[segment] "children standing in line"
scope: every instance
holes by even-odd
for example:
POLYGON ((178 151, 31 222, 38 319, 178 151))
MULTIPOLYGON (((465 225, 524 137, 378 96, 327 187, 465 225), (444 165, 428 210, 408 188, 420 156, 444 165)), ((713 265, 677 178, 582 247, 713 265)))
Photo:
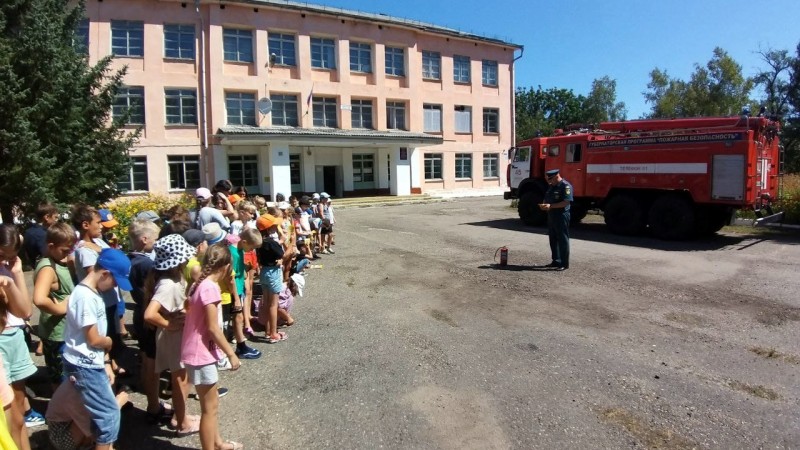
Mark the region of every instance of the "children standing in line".
POLYGON ((106 353, 111 350, 112 340, 106 333, 108 328, 107 309, 100 293, 114 290, 117 286, 128 291, 132 289, 128 277, 130 270, 130 262, 124 253, 115 249, 104 249, 99 253, 95 266, 75 288, 68 303, 67 320, 65 331, 64 369, 67 376, 73 378, 84 404, 89 412, 96 435, 96 450, 111 449, 113 443, 117 440, 120 423, 120 413, 116 398, 111 387, 114 377, 110 359, 106 358, 106 353))
POLYGON ((47 252, 44 258, 40 259, 35 268, 33 301, 35 306, 41 311, 39 320, 38 333, 42 340, 45 363, 51 383, 56 387, 63 381, 63 362, 62 357, 64 342, 65 317, 67 310, 67 301, 74 288, 74 284, 67 264, 67 260, 77 239, 73 228, 65 223, 57 223, 50 226, 47 230, 46 238, 47 242, 47 252))
POLYGON ((217 362, 224 356, 228 356, 233 371, 240 367, 240 362, 230 345, 226 340, 218 323, 221 312, 219 303, 221 295, 218 282, 231 274, 231 254, 226 244, 222 243, 208 247, 198 281, 190 288, 181 348, 181 361, 186 367, 189 382, 195 385, 201 405, 200 439, 203 450, 241 450, 243 446, 233 441, 224 442, 219 434, 218 417, 218 407, 219 397, 216 389, 218 381, 217 362))
POLYGON ((259 232, 254 229, 247 228, 240 235, 240 240, 237 245, 230 245, 230 249, 232 256, 232 267, 234 271, 234 286, 237 294, 234 298, 234 304, 231 313, 233 317, 237 357, 244 359, 257 359, 261 357, 261 352, 247 345, 244 330, 244 308, 242 300, 245 298, 247 268, 245 264, 245 253, 253 250, 261 246, 262 242, 262 238, 259 232))
POLYGON ((172 381, 172 398, 175 415, 176 431, 179 437, 199 432, 199 417, 188 415, 186 402, 189 388, 186 377, 186 371, 181 362, 181 345, 185 315, 186 288, 187 284, 183 276, 183 271, 189 259, 195 255, 196 251, 181 235, 173 234, 164 237, 155 242, 154 248, 156 255, 153 270, 148 278, 146 285, 146 297, 151 299, 144 313, 144 318, 148 324, 157 327, 155 373, 159 374, 166 370, 170 370, 172 381))
POLYGON ((22 450, 30 450, 30 444, 26 427, 27 418, 34 415, 44 423, 43 417, 39 413, 29 409, 25 388, 25 380, 37 371, 32 361, 21 329, 25 324, 23 318, 31 316, 32 308, 22 268, 22 263, 18 255, 22 245, 22 240, 15 226, 8 224, 0 224, 0 290, 5 301, 0 309, 0 327, 3 331, 0 335, 0 356, 4 367, 5 377, 3 381, 13 388, 13 400, 10 407, 5 410, 9 431, 17 446, 22 450))
POLYGON ((277 331, 278 305, 278 296, 283 288, 283 278, 282 263, 284 256, 284 247, 273 237, 281 223, 281 219, 272 215, 266 214, 258 218, 257 226, 262 235, 262 245, 256 250, 261 270, 260 278, 264 296, 259 311, 259 319, 266 327, 266 338, 269 343, 276 343, 286 339, 286 333, 277 331))

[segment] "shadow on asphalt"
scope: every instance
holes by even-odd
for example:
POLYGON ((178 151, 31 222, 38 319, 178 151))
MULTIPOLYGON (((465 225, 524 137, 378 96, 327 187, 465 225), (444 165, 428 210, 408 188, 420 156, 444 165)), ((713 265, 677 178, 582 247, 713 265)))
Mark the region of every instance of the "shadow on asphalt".
MULTIPOLYGON (((612 234, 603 223, 582 223, 570 227, 571 238, 589 241, 668 251, 686 251, 743 250, 763 242, 779 242, 789 245, 800 245, 800 235, 789 233, 783 234, 779 233, 767 234, 758 233, 737 235, 724 235, 716 234, 710 237, 684 241, 668 241, 660 240, 651 236, 624 236, 612 234)), ((510 218, 473 222, 461 223, 467 225, 547 235, 547 227, 526 226, 519 218, 510 218)))
POLYGON ((555 269, 551 267, 540 266, 534 265, 517 265, 509 264, 505 266, 502 266, 498 264, 488 264, 486 265, 478 266, 479 269, 491 269, 496 270, 517 272, 526 271, 554 271, 555 269))

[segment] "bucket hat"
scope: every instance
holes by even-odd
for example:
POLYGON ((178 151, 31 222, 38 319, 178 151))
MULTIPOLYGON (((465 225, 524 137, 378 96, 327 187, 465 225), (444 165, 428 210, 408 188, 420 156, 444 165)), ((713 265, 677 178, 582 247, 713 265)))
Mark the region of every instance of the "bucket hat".
POLYGON ((187 261, 196 254, 196 249, 189 244, 181 235, 175 234, 171 234, 157 240, 154 244, 155 259, 153 268, 160 271, 172 269, 187 261))

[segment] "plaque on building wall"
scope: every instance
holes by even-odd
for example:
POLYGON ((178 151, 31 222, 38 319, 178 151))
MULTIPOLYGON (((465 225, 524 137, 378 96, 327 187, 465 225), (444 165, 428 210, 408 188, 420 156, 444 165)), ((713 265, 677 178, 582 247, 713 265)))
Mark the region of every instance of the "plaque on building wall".
POLYGON ((402 160, 404 161, 408 159, 408 149, 404 147, 401 147, 400 150, 400 160, 402 160))

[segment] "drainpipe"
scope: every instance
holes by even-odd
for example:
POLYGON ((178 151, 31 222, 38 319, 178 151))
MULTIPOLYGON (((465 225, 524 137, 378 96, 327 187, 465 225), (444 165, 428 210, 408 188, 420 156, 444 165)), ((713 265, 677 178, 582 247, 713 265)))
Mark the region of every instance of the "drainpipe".
MULTIPOLYGON (((512 147, 516 147, 516 97, 515 74, 514 66, 515 62, 521 58, 524 54, 524 47, 525 46, 521 47, 521 51, 520 55, 512 60, 511 67, 511 107, 512 115, 511 113, 512 131, 512 147)), ((510 180, 507 175, 506 185, 510 186, 510 180)), ((509 149, 508 155, 510 158, 511 152, 509 149)))
POLYGON ((200 8, 200 0, 195 0, 195 6, 200 22, 200 47, 199 51, 200 59, 200 68, 201 82, 200 86, 201 108, 201 126, 202 130, 201 141, 203 166, 205 177, 205 184, 209 183, 209 165, 208 160, 209 156, 208 145, 207 95, 206 90, 207 85, 206 78, 206 64, 205 27, 204 20, 200 8))

